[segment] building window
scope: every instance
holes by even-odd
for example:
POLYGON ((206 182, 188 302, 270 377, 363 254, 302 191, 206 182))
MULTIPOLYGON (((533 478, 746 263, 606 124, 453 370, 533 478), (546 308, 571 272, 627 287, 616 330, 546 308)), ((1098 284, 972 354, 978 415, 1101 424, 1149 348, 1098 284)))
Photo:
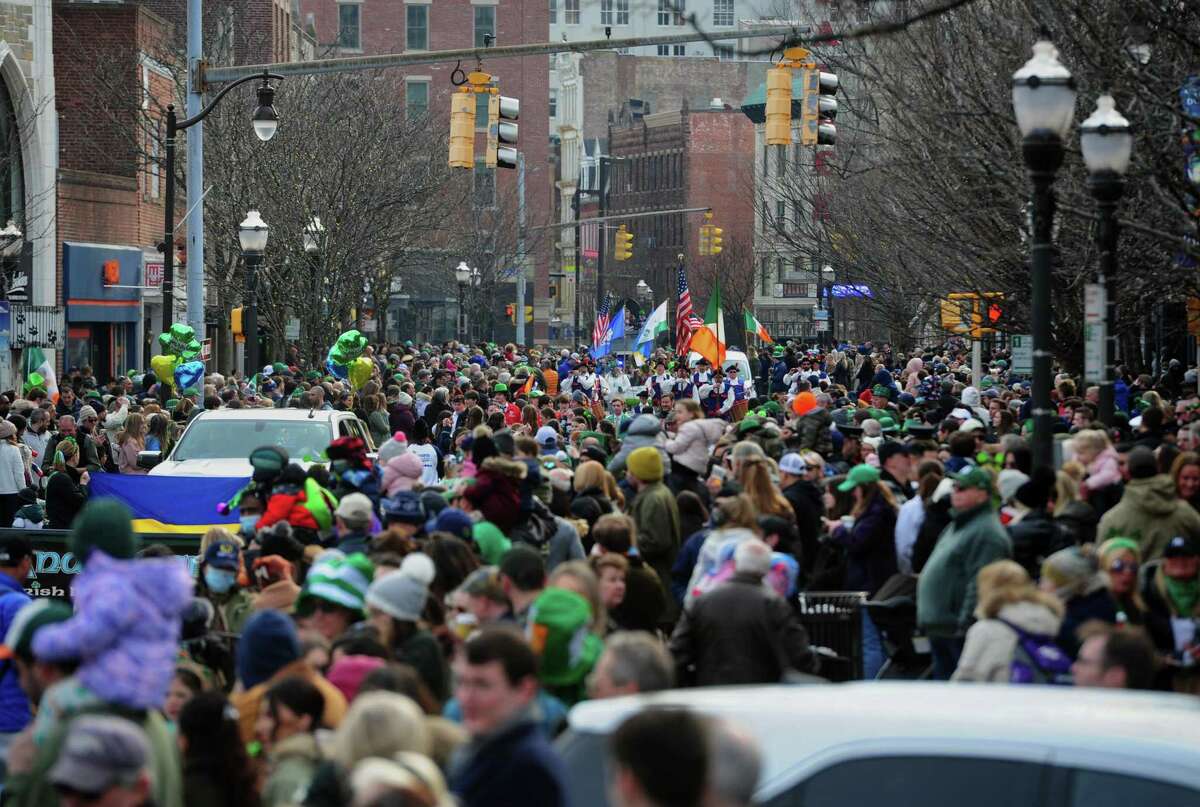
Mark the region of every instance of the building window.
POLYGON ((784 259, 780 257, 776 259, 776 283, 783 283, 784 265, 784 259))
POLYGON ((495 171, 487 168, 484 160, 476 160, 473 176, 474 206, 478 208, 491 208, 495 206, 495 171))
POLYGON ((580 11, 580 0, 564 0, 564 23, 567 25, 579 25, 581 16, 580 11))
POLYGON ((616 0, 616 25, 629 25, 629 0, 616 0))
POLYGON ((670 56, 670 46, 666 45, 657 45, 657 56, 670 56))
POLYGON ((496 28, 496 6, 474 6, 474 48, 487 48, 490 41, 494 41, 496 28))
POLYGON ((677 44, 672 46, 672 55, 674 56, 681 57, 685 55, 686 51, 686 45, 682 44, 677 44))
POLYGON ((347 49, 361 50, 361 5, 354 3, 341 3, 339 7, 339 14, 338 43, 340 47, 347 49))
POLYGON ((614 10, 613 8, 614 0, 601 0, 600 20, 602 25, 614 25, 614 10))
POLYGON ((733 46, 718 45, 714 45, 714 52, 720 61, 731 61, 735 59, 736 52, 733 46))
POLYGON ((685 0, 658 0, 658 7, 657 24, 660 26, 667 26, 671 25, 680 26, 684 24, 683 14, 684 10, 685 0))
POLYGON ((555 118, 557 114, 557 90, 552 88, 549 92, 549 105, 548 114, 550 118, 555 118))
POLYGON ((408 50, 427 50, 429 46, 429 26, 428 22, 429 6, 425 5, 407 5, 406 10, 406 46, 408 50))
POLYGON ((411 121, 419 120, 425 117, 428 112, 430 84, 428 81, 408 81, 405 88, 405 104, 406 118, 411 121))
POLYGON ((770 284, 769 259, 765 257, 761 258, 760 277, 760 294, 765 297, 770 296, 770 284))
POLYGON ((557 0, 549 0, 549 24, 553 25, 557 24, 557 0))
POLYGON ((786 231, 786 202, 783 200, 777 200, 776 205, 776 229, 781 232, 786 231))
POLYGON ((787 170, 787 146, 779 146, 777 149, 777 170, 780 177, 786 176, 787 170))
POLYGON ((733 26, 735 21, 734 16, 734 0, 714 0, 713 5, 713 15, 712 24, 715 26, 733 26))

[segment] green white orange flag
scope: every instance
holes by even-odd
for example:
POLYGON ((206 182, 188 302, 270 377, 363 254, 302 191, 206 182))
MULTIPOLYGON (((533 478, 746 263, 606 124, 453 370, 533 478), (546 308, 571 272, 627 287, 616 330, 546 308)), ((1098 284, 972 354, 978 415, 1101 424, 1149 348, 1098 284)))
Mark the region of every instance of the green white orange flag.
POLYGON ((53 366, 40 347, 32 347, 26 349, 25 361, 26 391, 39 387, 45 390, 51 400, 57 402, 59 394, 55 371, 53 366))
POLYGON ((714 368, 720 368, 724 361, 727 348, 722 305, 718 278, 714 286, 712 295, 709 300, 705 316, 704 327, 696 329, 691 338, 690 349, 705 357, 714 368))
POLYGON ((750 311, 744 311, 745 321, 745 327, 746 331, 754 334, 764 342, 769 344, 774 342, 766 329, 750 311))

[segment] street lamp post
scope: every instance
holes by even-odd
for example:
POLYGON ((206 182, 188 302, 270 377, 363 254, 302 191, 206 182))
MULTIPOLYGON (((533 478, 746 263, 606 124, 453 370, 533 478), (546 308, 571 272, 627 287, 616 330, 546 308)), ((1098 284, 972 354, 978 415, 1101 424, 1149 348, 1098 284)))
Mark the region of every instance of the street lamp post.
POLYGON ((464 260, 460 262, 455 270, 458 292, 458 326, 456 330, 456 336, 460 342, 466 342, 465 332, 466 328, 466 319, 464 307, 464 301, 466 289, 471 279, 471 269, 464 260))
POLYGON ((1124 176, 1131 160, 1133 137, 1129 122, 1116 109, 1112 95, 1099 97, 1096 110, 1081 124, 1081 148, 1089 173, 1088 186, 1097 203, 1098 215, 1097 241, 1099 256, 1096 283, 1104 288, 1105 297, 1104 369, 1099 398, 1099 415, 1105 426, 1112 427, 1115 407, 1114 392, 1116 349, 1116 293, 1117 251, 1119 227, 1116 211, 1124 191, 1124 176))
POLYGON ((314 216, 303 232, 303 247, 309 263, 312 293, 311 298, 317 305, 317 310, 309 312, 310 333, 307 334, 314 357, 318 356, 320 349, 317 331, 312 325, 320 321, 325 312, 325 297, 322 286, 322 274, 320 270, 320 258, 324 243, 325 228, 318 217, 314 216))
POLYGON ((1058 59, 1057 51, 1049 41, 1041 40, 1034 45, 1032 58, 1012 76, 1013 105, 1023 142, 1023 156, 1033 184, 1033 237, 1031 249, 1032 298, 1031 303, 1033 362, 1033 414, 1034 418, 1033 459, 1035 466, 1053 467, 1053 412, 1050 394, 1052 366, 1051 337, 1051 285, 1053 250, 1053 221, 1055 206, 1053 184, 1064 155, 1063 143, 1071 128, 1076 97, 1075 83, 1069 71, 1058 59))
MULTIPOLYGON (((262 85, 257 89, 258 105, 252 119, 255 134, 264 143, 274 136, 278 127, 278 116, 273 106, 274 92, 270 80, 282 81, 282 76, 265 72, 259 75, 248 76, 228 84, 197 115, 178 121, 173 103, 167 106, 165 144, 164 234, 162 246, 164 267, 162 285, 163 310, 162 319, 162 331, 167 332, 172 324, 174 301, 174 244, 175 162, 177 133, 203 121, 224 97, 234 88, 249 81, 262 80, 262 85)), ((189 310, 198 305, 202 313, 203 300, 188 299, 189 310)), ((189 191, 197 197, 197 205, 204 189, 194 188, 189 191)), ((202 316, 193 317, 189 314, 189 322, 202 321, 202 316)), ((193 267, 197 271, 203 272, 203 267, 193 267)))
POLYGON ((262 262, 268 239, 268 226, 257 210, 250 210, 239 226, 239 237, 246 269, 246 277, 244 329, 247 344, 246 353, 246 365, 243 369, 245 378, 250 379, 259 366, 259 346, 257 330, 257 304, 256 300, 257 272, 262 262))

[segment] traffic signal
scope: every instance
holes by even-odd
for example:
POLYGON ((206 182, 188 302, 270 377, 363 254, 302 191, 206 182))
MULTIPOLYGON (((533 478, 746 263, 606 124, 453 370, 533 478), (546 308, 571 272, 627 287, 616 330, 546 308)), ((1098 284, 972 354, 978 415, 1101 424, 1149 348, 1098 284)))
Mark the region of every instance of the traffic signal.
POLYGON ((449 167, 454 168, 474 169, 475 92, 466 85, 451 95, 451 112, 449 158, 449 167))
POLYGON ((816 144, 833 146, 836 141, 836 127, 834 122, 838 109, 838 103, 834 96, 839 88, 840 82, 837 74, 825 72, 818 72, 817 86, 818 90, 817 111, 818 115, 816 144))
POLYGON ((512 169, 517 167, 517 151, 515 147, 518 137, 518 124, 514 122, 519 118, 519 99, 502 96, 493 86, 490 90, 488 109, 488 140, 486 156, 486 167, 491 168, 499 167, 512 169))
POLYGON ((712 226, 706 223, 700 226, 699 231, 699 255, 711 255, 711 232, 712 226))
POLYGON ((240 336, 244 334, 243 325, 243 307, 237 307, 232 309, 231 314, 231 328, 233 335, 240 336))
POLYGON ((714 214, 710 211, 705 211, 705 224, 701 225, 700 232, 699 255, 717 255, 721 253, 723 240, 723 229, 710 224, 714 214))
POLYGON ((723 237, 722 239, 723 229, 715 226, 710 226, 710 254, 715 256, 722 252, 723 237))
POLYGON ((508 317, 513 324, 516 322, 515 317, 515 304, 506 304, 505 308, 505 312, 508 317))
POLYGON ((620 261, 629 260, 633 254, 633 234, 627 230, 626 225, 621 224, 616 232, 614 254, 615 260, 620 261))
POLYGON ((775 68, 767 71, 766 92, 766 145, 789 145, 792 141, 791 130, 792 72, 781 61, 775 68))

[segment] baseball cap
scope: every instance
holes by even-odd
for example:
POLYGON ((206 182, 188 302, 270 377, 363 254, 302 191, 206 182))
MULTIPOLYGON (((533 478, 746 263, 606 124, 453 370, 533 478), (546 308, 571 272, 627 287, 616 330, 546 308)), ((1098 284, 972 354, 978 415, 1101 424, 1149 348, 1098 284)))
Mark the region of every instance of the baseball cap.
POLYGON ((47 598, 35 600, 23 607, 16 613, 0 648, 0 659, 10 659, 15 657, 32 658, 32 640, 38 630, 43 626, 65 621, 73 617, 73 610, 64 602, 47 598))
POLYGON ((993 487, 992 476, 983 468, 974 465, 964 467, 960 472, 949 474, 950 478, 961 487, 992 491, 993 487))
POLYGON ((984 424, 979 420, 975 418, 968 418, 961 423, 958 429, 961 432, 966 432, 980 430, 984 430, 985 428, 984 424))
POLYGON ((13 566, 25 558, 32 555, 32 547, 29 541, 23 537, 18 535, 0 537, 0 566, 13 566))
POLYGON ((237 544, 230 540, 218 540, 211 544, 205 552, 204 560, 206 564, 215 568, 231 571, 238 571, 240 550, 237 544))
POLYGON ((133 784, 147 766, 149 758, 149 745, 144 731, 131 721, 119 717, 99 715, 83 715, 72 721, 64 744, 56 762, 48 773, 51 784, 65 786, 78 793, 101 795, 115 786, 133 784))
POLYGON ((348 522, 352 522, 356 524, 362 524, 370 521, 373 509, 371 500, 365 495, 361 493, 351 493, 342 498, 334 514, 348 522))
POLYGON ((779 471, 796 476, 803 475, 807 470, 806 464, 799 454, 794 452, 790 452, 782 457, 779 462, 779 471))
POLYGON ((381 500, 381 507, 386 520, 405 523, 422 524, 427 520, 420 498, 416 493, 409 491, 399 491, 381 500))
POLYGON ((1163 558, 1186 557, 1192 557, 1200 555, 1200 542, 1193 537, 1180 535, 1172 538, 1164 549, 1163 558))
POLYGON ((541 426, 536 433, 535 439, 538 444, 543 447, 551 447, 557 445, 558 436, 556 431, 551 426, 541 426))
POLYGON ((847 492, 858 486, 870 484, 880 481, 881 475, 879 469, 867 464, 860 464, 852 468, 847 475, 844 481, 838 485, 839 492, 847 492))
POLYGON ((500 582, 497 566, 485 566, 475 570, 463 581, 458 590, 470 596, 483 597, 499 603, 507 603, 508 601, 500 582))

